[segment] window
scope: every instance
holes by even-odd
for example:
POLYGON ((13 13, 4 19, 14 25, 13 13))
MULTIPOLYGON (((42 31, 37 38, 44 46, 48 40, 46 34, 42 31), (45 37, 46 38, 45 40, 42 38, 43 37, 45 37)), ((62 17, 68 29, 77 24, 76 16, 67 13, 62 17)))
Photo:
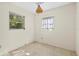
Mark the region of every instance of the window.
POLYGON ((10 18, 9 23, 9 28, 12 29, 25 29, 25 24, 24 19, 25 21, 25 16, 23 16, 10 12, 9 15, 9 20, 10 18))
POLYGON ((53 22, 54 18, 52 17, 46 17, 42 19, 42 28, 44 29, 48 29, 49 30, 54 28, 54 20, 53 22))

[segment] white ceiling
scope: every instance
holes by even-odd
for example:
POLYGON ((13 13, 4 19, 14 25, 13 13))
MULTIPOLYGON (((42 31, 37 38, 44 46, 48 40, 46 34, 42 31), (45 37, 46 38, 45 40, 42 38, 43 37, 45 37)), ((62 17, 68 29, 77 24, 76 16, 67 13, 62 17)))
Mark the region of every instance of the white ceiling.
MULTIPOLYGON (((30 12, 35 13, 35 11, 37 7, 37 6, 36 2, 15 2, 11 4, 15 4, 16 6, 20 6, 20 7, 25 9, 30 12)), ((58 7, 69 4, 71 2, 43 2, 41 5, 42 9, 45 11, 50 10, 50 9, 58 7)))

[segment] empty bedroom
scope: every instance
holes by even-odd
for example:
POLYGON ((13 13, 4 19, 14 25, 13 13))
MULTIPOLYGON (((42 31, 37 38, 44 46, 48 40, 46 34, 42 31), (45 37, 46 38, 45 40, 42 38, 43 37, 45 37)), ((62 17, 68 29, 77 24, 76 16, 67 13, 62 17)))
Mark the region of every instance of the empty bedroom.
POLYGON ((75 2, 0 2, 0 33, 0 56, 78 56, 79 54, 79 3, 75 2))

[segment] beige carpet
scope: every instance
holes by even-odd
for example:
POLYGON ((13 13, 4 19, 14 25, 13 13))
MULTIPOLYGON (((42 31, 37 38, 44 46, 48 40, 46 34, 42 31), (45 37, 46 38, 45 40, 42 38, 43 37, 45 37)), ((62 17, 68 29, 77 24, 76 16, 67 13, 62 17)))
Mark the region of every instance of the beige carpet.
POLYGON ((75 56, 76 55, 75 52, 64 49, 56 47, 49 45, 41 43, 35 42, 33 43, 32 43, 28 45, 26 45, 14 51, 10 52, 9 56, 10 55, 15 56, 29 56, 27 55, 32 56, 75 56))

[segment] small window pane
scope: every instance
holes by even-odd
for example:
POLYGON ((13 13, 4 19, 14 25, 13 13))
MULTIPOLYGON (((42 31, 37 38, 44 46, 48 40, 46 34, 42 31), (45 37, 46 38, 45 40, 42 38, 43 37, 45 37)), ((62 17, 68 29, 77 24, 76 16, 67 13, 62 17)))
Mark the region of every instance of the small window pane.
POLYGON ((43 28, 45 28, 45 25, 43 25, 43 28))
POLYGON ((50 28, 50 25, 48 25, 48 28, 50 28))
POLYGON ((50 28, 54 27, 52 26, 54 25, 50 25, 50 28))
POLYGON ((48 19, 48 24, 51 24, 51 19, 48 19))
POLYGON ((43 24, 47 24, 47 20, 43 20, 42 22, 43 24))
POLYGON ((45 28, 48 28, 47 24, 46 23, 45 28))

